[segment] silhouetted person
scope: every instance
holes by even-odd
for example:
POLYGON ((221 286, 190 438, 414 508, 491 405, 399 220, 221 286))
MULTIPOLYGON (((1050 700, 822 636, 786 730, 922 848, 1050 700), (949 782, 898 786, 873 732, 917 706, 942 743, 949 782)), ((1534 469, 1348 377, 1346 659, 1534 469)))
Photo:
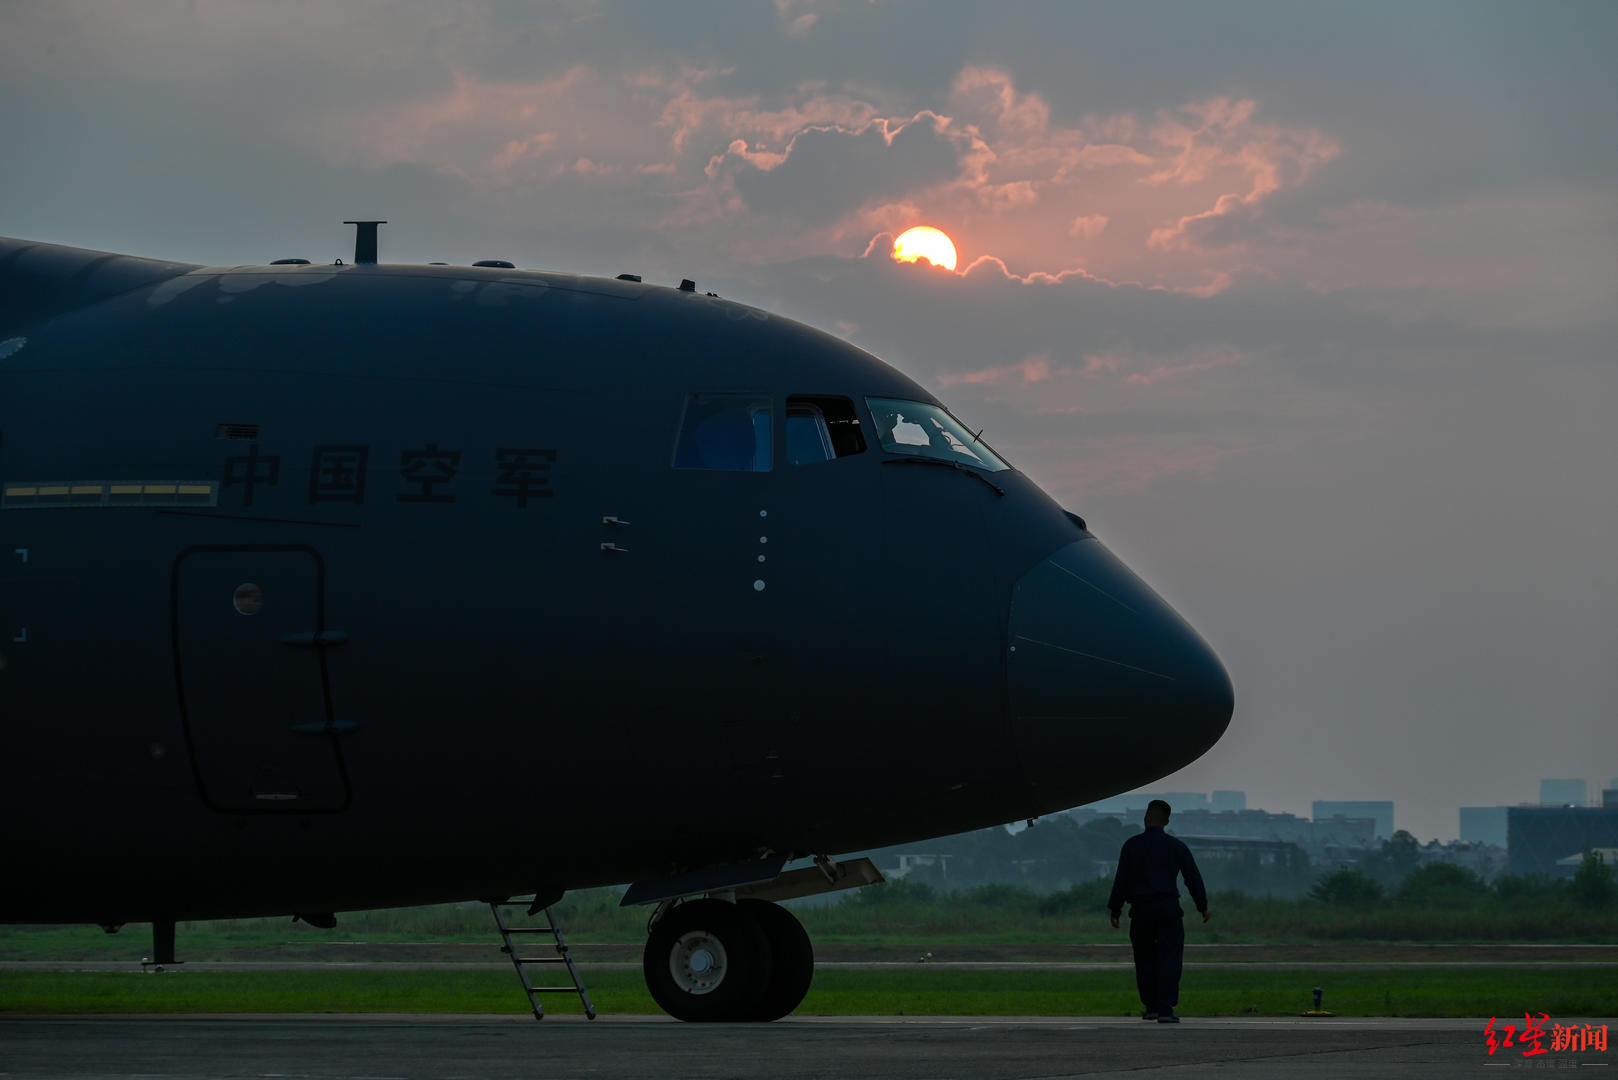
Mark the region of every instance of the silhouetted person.
POLYGON ((1143 832, 1124 841, 1108 905, 1113 928, 1119 926, 1123 902, 1130 902, 1130 934, 1140 998, 1145 1008, 1143 1019, 1167 1023, 1179 1023, 1175 1012, 1183 960, 1184 930, 1176 878, 1183 873, 1187 889, 1205 923, 1210 917, 1205 886, 1190 851, 1182 841, 1165 833, 1172 809, 1164 800, 1153 800, 1146 809, 1143 832))

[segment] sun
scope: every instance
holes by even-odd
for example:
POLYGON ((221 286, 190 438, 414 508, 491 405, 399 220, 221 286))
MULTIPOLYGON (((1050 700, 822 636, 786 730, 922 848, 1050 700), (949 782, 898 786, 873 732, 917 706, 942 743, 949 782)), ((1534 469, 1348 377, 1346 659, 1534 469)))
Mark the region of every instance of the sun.
POLYGON ((893 245, 892 256, 896 261, 913 262, 923 258, 935 266, 955 270, 957 263, 957 253, 954 244, 946 234, 936 228, 925 226, 918 226, 909 229, 898 236, 893 245))

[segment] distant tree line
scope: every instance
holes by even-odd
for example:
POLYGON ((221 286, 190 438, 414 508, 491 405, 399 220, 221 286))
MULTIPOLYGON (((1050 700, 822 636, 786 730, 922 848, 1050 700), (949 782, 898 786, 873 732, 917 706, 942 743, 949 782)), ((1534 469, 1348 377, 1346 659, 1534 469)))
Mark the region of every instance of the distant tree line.
MULTIPOLYGON (((1471 871, 1446 863, 1432 863, 1416 868, 1390 889, 1365 870, 1346 867, 1320 874, 1304 894, 1295 897, 1257 896, 1236 890, 1214 890, 1210 900, 1215 919, 1208 927, 1196 926, 1196 938, 1202 942, 1371 941, 1612 941, 1618 938, 1618 889, 1613 868, 1592 855, 1571 880, 1538 876, 1506 876, 1489 885, 1471 871)), ((1013 884, 983 884, 947 892, 910 877, 844 894, 840 904, 798 912, 813 933, 835 935, 843 940, 907 940, 991 936, 997 940, 1112 941, 1104 921, 1111 879, 1096 878, 1044 894, 1013 884)))
MULTIPOLYGON (((867 853, 884 869, 896 868, 901 856, 938 856, 931 864, 911 866, 904 879, 942 891, 960 891, 986 885, 1015 885, 1041 894, 1064 890, 1110 876, 1123 842, 1141 829, 1111 817, 1102 817, 1081 825, 1060 814, 1013 833, 1003 828, 993 828, 867 853)), ((1198 862, 1209 890, 1238 890, 1255 895, 1303 896, 1317 876, 1301 847, 1284 843, 1262 853, 1256 850, 1204 855, 1198 862)))
MULTIPOLYGON (((1592 856, 1571 880, 1506 875, 1489 882, 1474 871, 1445 862, 1434 862, 1411 833, 1401 830, 1377 846, 1355 853, 1352 864, 1317 867, 1297 844, 1272 845, 1265 850, 1204 851, 1197 860, 1209 891, 1279 899, 1309 898, 1328 905, 1379 904, 1457 904, 1492 897, 1507 901, 1567 902, 1593 910, 1612 906, 1617 891, 1613 869, 1592 856)), ((896 868, 901 856, 937 856, 931 863, 911 866, 902 879, 910 885, 927 887, 937 893, 964 893, 988 886, 1012 886, 1037 894, 1105 892, 1122 842, 1141 829, 1107 816, 1080 825, 1067 816, 1055 816, 1015 833, 994 828, 868 853, 881 868, 896 868)))
POLYGON ((1492 898, 1511 906, 1570 904, 1590 911, 1610 911, 1618 900, 1617 868, 1606 865, 1600 854, 1587 855, 1571 880, 1540 875, 1504 875, 1491 884, 1467 869, 1445 863, 1429 863, 1411 869, 1390 886, 1373 872, 1345 866, 1321 876, 1308 891, 1311 898, 1327 905, 1364 908, 1388 903, 1433 908, 1473 907, 1492 898))

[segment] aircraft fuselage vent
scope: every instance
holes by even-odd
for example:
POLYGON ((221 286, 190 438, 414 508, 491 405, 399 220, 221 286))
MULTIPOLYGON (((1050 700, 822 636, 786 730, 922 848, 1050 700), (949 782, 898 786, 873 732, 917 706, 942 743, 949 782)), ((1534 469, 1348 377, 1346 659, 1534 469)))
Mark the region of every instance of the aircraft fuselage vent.
POLYGON ((256 424, 218 424, 216 430, 216 438, 224 440, 256 440, 259 436, 260 427, 256 424))

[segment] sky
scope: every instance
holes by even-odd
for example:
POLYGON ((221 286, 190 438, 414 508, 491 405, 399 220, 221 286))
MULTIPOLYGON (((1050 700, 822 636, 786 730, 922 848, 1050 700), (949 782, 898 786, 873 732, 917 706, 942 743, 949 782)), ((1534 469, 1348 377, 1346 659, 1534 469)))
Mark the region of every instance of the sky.
POLYGON ((142 0, 8 0, 0 14, 0 234, 213 265, 350 255, 352 217, 383 217, 382 261, 508 259, 527 268, 679 280, 837 332, 921 382, 1090 527, 1192 621, 1224 659, 1236 686, 1237 712, 1222 742, 1154 790, 1245 789, 1249 806, 1308 815, 1312 799, 1394 799, 1397 824, 1424 840, 1457 836, 1457 807, 1534 801, 1541 777, 1585 777, 1594 793, 1618 776, 1618 145, 1617 4, 1600 3, 1122 4, 775 0, 771 3, 142 0), (945 230, 961 254, 955 271, 890 258, 893 235, 920 223, 945 230))

